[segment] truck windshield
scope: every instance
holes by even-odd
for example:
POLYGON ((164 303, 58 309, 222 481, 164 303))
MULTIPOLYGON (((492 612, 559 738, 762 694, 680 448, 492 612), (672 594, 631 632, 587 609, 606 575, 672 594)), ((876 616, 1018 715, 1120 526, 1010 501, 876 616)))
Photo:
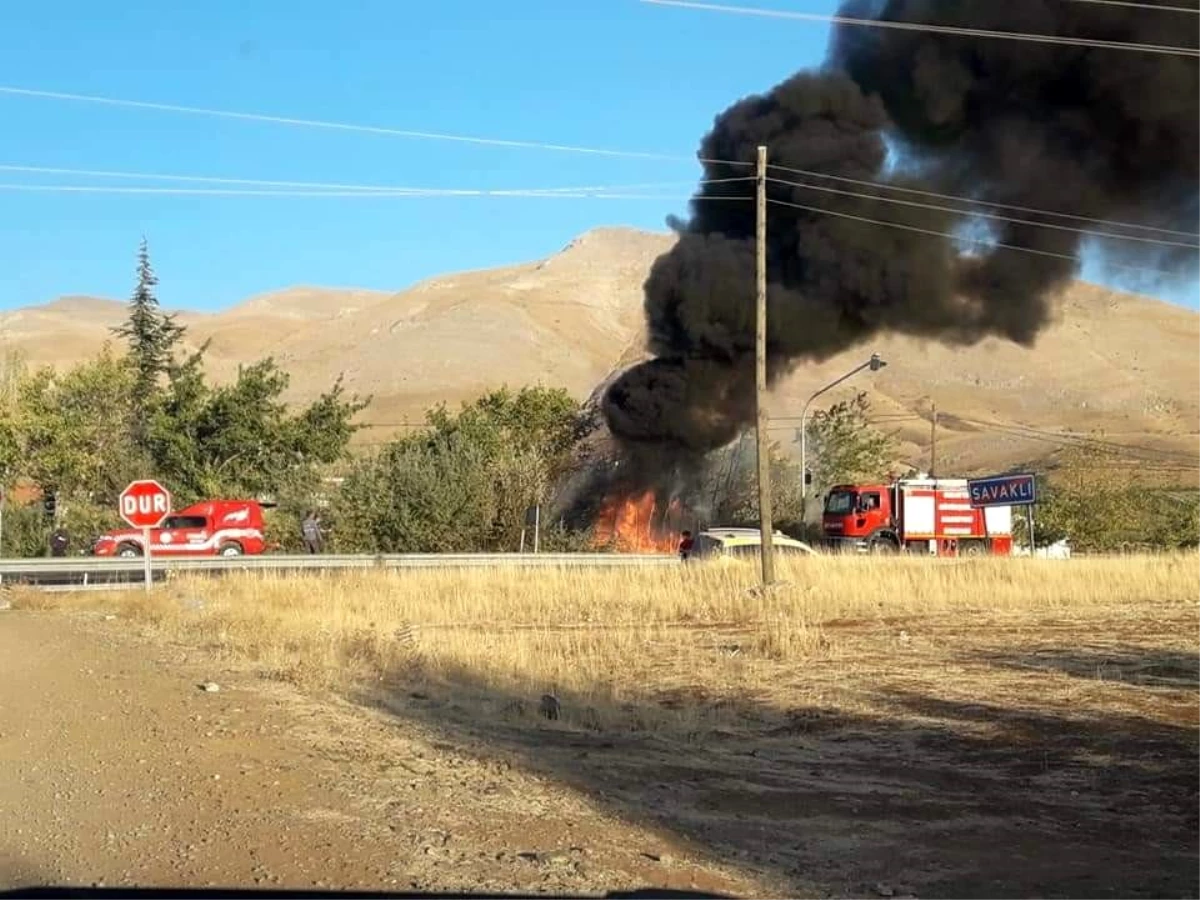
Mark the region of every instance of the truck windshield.
POLYGON ((854 509, 855 495, 853 491, 837 491, 831 493, 827 499, 825 510, 825 514, 848 514, 854 509))

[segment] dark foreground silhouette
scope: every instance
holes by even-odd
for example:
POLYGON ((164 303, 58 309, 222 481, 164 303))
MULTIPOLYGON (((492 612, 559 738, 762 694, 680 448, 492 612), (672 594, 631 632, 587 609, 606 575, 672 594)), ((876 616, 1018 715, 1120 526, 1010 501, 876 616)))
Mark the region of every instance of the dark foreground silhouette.
MULTIPOLYGON (((179 898, 183 900, 205 900, 209 898, 252 898, 258 900, 265 898, 302 898, 306 900, 404 900, 420 898, 466 898, 472 900, 514 900, 527 897, 549 900, 556 897, 565 900, 597 900, 596 895, 508 894, 475 894, 467 893, 383 892, 268 889, 222 889, 93 887, 49 886, 0 891, 0 900, 55 900, 105 898, 179 898)), ((607 893, 602 897, 614 900, 683 900, 687 898, 721 900, 723 895, 653 889, 607 893)))

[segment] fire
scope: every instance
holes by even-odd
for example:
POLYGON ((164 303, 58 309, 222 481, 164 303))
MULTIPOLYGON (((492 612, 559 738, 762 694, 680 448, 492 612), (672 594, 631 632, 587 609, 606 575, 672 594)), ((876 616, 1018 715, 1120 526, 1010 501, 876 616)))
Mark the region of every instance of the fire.
POLYGON ((654 491, 650 490, 638 496, 609 496, 603 502, 595 524, 594 545, 598 547, 614 546, 620 552, 649 553, 672 553, 677 549, 680 538, 680 530, 671 524, 678 521, 681 508, 678 500, 673 500, 660 511, 654 491))

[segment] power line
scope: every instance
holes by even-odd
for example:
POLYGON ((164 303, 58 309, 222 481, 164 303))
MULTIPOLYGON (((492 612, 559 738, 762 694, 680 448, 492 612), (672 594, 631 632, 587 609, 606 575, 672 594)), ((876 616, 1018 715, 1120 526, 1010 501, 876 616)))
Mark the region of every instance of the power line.
MULTIPOLYGON (((1028 426, 980 420, 950 413, 951 420, 966 423, 975 427, 1009 436, 1053 445, 1062 448, 1095 449, 1114 454, 1123 454, 1126 459, 1102 461, 1096 465, 1111 468, 1137 466, 1140 471, 1163 473, 1195 472, 1200 470, 1200 458, 1195 460, 1183 453, 1140 445, 1126 444, 1078 434, 1048 431, 1028 426)), ((893 413, 867 418, 868 425, 897 425, 911 421, 929 421, 926 417, 913 413, 893 413)), ((406 422, 363 422, 358 428, 429 428, 428 423, 406 422)), ((774 416, 768 430, 775 432, 795 430, 796 425, 783 423, 800 418, 793 416, 774 416)), ((360 447, 376 447, 392 445, 394 439, 355 443, 360 447)), ((728 449, 732 455, 728 465, 731 471, 744 439, 728 449)))
POLYGON ((1116 234, 1094 230, 1041 222, 973 210, 867 194, 823 186, 806 184, 781 179, 769 178, 770 182, 797 188, 865 199, 958 214, 1075 233, 1088 236, 1118 240, 1123 240, 1200 250, 1200 245, 1165 239, 1116 234))
MULTIPOLYGON (((883 413, 866 419, 870 423, 880 423, 884 422, 914 420, 929 421, 924 417, 914 412, 912 413, 883 413)), ((821 411, 804 417, 796 415, 777 416, 772 414, 771 421, 798 422, 803 418, 812 421, 814 417, 820 415, 821 411)))
POLYGON ((1091 445, 1097 448, 1128 453, 1147 453, 1183 462, 1195 462, 1200 465, 1200 458, 1194 458, 1189 454, 1180 451, 1164 450, 1143 445, 1127 444, 1087 435, 1069 432, 1057 432, 1014 423, 1005 423, 959 416, 955 418, 970 425, 1038 436, 1066 443, 1091 445))
POLYGON ((427 199, 451 197, 475 197, 545 199, 649 200, 662 202, 705 201, 749 201, 744 197, 688 197, 677 195, 643 194, 606 191, 538 191, 490 190, 462 191, 450 194, 437 191, 365 191, 359 190, 331 191, 270 189, 206 188, 40 184, 0 183, 0 191, 35 193, 100 194, 150 195, 159 196, 195 196, 321 198, 390 199, 427 199))
POLYGON ((1024 33, 941 25, 870 19, 846 16, 732 6, 691 0, 639 0, 644 4, 760 17, 828 23, 845 26, 887 29, 971 37, 978 37, 1093 48, 1121 50, 1192 57, 1200 57, 1200 50, 1170 45, 1157 45, 1040 34, 1024 33))
POLYGON ((794 174, 823 178, 880 189, 930 197, 999 209, 1009 209, 1033 214, 1070 219, 1097 224, 1196 238, 1200 235, 1196 232, 1182 231, 1146 225, 1101 219, 1031 207, 980 200, 970 197, 940 193, 932 191, 912 188, 865 179, 858 179, 810 170, 771 164, 767 167, 794 174))
MULTIPOLYGON (((675 162, 696 161, 695 157, 661 153, 603 148, 535 141, 465 135, 264 114, 146 101, 0 85, 0 94, 25 97, 90 103, 116 107, 131 108, 284 125, 416 139, 442 141, 505 148, 584 154, 598 156, 675 162)), ((729 160, 699 160, 703 162, 719 162, 731 165, 752 165, 752 163, 729 160)))
POLYGON ((1165 450, 1144 445, 1127 444, 1084 435, 1060 432, 1053 432, 1028 426, 988 421, 950 414, 955 419, 971 425, 1005 432, 1018 436, 1050 440, 1065 446, 1095 447, 1095 449, 1132 455, 1143 454, 1150 454, 1152 462, 1172 462, 1192 465, 1200 469, 1200 458, 1180 451, 1165 450))
POLYGON ((1189 14, 1200 14, 1200 8, 1195 8, 1159 5, 1154 3, 1140 2, 1133 0, 1067 0, 1067 2, 1085 3, 1103 6, 1135 8, 1167 12, 1173 12, 1189 14))
MULTIPOLYGON (((960 236, 946 232, 893 222, 884 221, 823 208, 770 198, 768 202, 774 205, 799 209, 880 226, 891 227, 918 233, 955 240, 965 240, 960 236)), ((1078 262, 1074 256, 999 242, 992 243, 976 241, 968 243, 985 244, 990 246, 1013 250, 1078 262)), ((1156 269, 1150 271, 1169 274, 1156 269)), ((1121 266, 1125 268, 1143 268, 1141 267, 1121 266)))
MULTIPOLYGON (((435 195, 517 194, 521 195, 621 191, 691 187, 695 181, 651 182, 631 184, 509 189, 473 189, 352 184, 239 178, 70 168, 8 164, 0 164, 0 171, 34 174, 49 174, 121 179, 135 179, 197 183, 319 190, 435 195)), ((699 184, 716 184, 753 181, 753 175, 703 180, 699 184)))
MULTIPOLYGON (((1124 460, 1110 460, 1105 464, 1109 466, 1137 466, 1139 470, 1159 472, 1200 472, 1200 458, 1193 459, 1183 453, 1140 445, 1126 444, 1076 434, 1047 431, 1026 426, 979 420, 949 413, 950 420, 965 423, 977 428, 1016 438, 1050 444, 1060 448, 1093 449, 1111 454, 1124 454, 1124 460)), ((914 419, 929 420, 914 415, 914 419)), ((877 420, 871 419, 870 423, 875 425, 877 420)))
MULTIPOLYGON (((880 226, 895 228, 977 245, 1011 250, 1065 260, 1078 264, 1079 260, 1073 255, 1065 254, 1001 242, 973 241, 952 233, 870 218, 823 208, 773 199, 769 199, 769 203, 779 206, 794 208, 880 226)), ((1165 276, 1173 274, 1167 270, 1110 262, 1106 265, 1118 268, 1155 274, 1165 276)))

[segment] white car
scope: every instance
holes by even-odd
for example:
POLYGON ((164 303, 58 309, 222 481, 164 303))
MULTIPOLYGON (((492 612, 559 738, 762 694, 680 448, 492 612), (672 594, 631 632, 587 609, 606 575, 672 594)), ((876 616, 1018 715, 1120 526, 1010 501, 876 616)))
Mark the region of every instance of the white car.
MULTIPOLYGON (((701 531, 696 537, 692 556, 699 559, 712 558, 746 558, 759 556, 761 551, 761 534, 759 528, 717 527, 701 531)), ((798 556, 815 555, 816 551, 809 545, 775 530, 773 534, 773 546, 778 555, 791 557, 798 556)))

